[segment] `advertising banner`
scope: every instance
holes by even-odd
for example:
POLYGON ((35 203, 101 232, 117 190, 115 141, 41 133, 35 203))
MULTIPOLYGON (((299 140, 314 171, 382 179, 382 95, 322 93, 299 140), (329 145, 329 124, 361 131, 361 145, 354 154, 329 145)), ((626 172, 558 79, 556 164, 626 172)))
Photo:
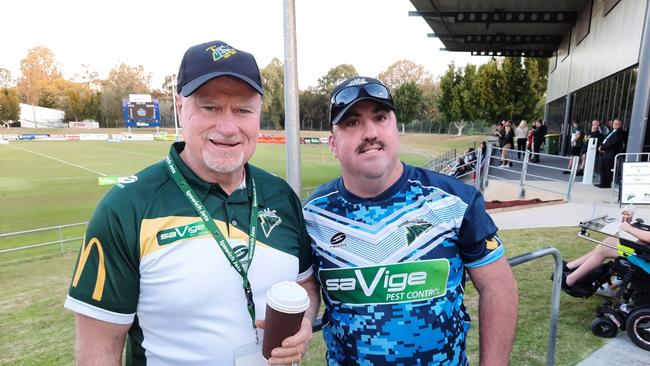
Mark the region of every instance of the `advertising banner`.
POLYGON ((80 140, 87 141, 104 141, 109 139, 109 138, 108 134, 80 134, 80 140))
POLYGON ((123 133, 123 140, 140 141, 154 141, 154 135, 152 134, 135 134, 123 133))

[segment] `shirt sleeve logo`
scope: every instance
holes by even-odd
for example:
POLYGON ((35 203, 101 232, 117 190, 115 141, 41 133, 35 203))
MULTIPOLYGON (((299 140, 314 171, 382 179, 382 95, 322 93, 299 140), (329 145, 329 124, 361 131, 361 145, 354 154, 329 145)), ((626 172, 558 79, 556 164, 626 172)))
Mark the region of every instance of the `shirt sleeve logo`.
POLYGON ((98 260, 96 280, 92 296, 92 300, 101 301, 103 294, 106 276, 103 248, 99 240, 93 237, 86 245, 86 243, 82 244, 81 251, 73 280, 72 287, 77 287, 87 261, 93 249, 96 248, 98 255, 98 260))
POLYGON ((498 248, 502 243, 501 239, 497 236, 496 235, 492 237, 487 239, 486 238, 485 244, 486 242, 486 248, 490 250, 494 250, 498 248))

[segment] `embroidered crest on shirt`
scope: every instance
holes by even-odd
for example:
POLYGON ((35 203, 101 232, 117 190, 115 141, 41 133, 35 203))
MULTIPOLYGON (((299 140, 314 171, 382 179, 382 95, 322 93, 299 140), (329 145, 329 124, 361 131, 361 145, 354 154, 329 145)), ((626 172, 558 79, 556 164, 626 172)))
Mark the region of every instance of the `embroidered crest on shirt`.
POLYGON ((272 210, 268 208, 266 208, 259 213, 259 217, 261 220, 261 226, 266 237, 269 237, 273 229, 281 223, 282 219, 276 214, 276 210, 272 210))
POLYGON ((407 245, 411 245, 418 237, 433 227, 434 226, 430 223, 421 219, 417 219, 413 220, 410 220, 406 222, 399 225, 398 227, 403 229, 407 240, 407 245))

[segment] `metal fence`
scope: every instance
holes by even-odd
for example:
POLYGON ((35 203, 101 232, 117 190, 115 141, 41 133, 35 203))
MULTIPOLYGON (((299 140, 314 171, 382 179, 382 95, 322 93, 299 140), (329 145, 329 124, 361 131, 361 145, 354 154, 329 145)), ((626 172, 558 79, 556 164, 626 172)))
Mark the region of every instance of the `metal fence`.
POLYGON ((618 176, 623 172, 619 172, 619 165, 622 170, 622 162, 646 162, 650 161, 650 153, 620 153, 615 156, 614 163, 612 184, 610 190, 610 203, 621 202, 620 189, 621 177, 618 176))
MULTIPOLYGON (((0 242, 5 249, 0 249, 0 255, 6 257, 13 253, 22 251, 31 250, 43 255, 59 254, 63 254, 66 248, 66 244, 76 242, 80 243, 83 238, 83 232, 88 222, 83 222, 79 223, 75 223, 35 229, 0 234, 0 242), (53 246, 58 246, 58 252, 50 250, 53 246), (26 242, 32 242, 28 245, 20 245, 26 242)), ((78 246, 74 246, 74 250, 78 250, 78 246)))
POLYGON ((488 144, 487 148, 485 162, 481 179, 481 190, 485 189, 489 182, 488 178, 505 181, 519 180, 518 184, 520 192, 519 197, 525 198, 526 187, 529 187, 554 193, 564 196, 567 202, 571 201, 572 188, 575 180, 579 162, 578 156, 569 157, 525 151, 522 161, 514 157, 520 153, 518 150, 502 148, 488 144), (561 184, 562 189, 557 190, 532 184, 526 179, 531 177, 546 181, 557 182, 561 184), (531 161, 534 157, 538 158, 543 157, 552 158, 561 162, 566 167, 560 167, 549 164, 536 163, 531 161), (572 161, 569 179, 568 181, 551 177, 554 171, 565 172, 570 161, 572 161), (512 175, 513 179, 508 179, 494 174, 490 174, 491 169, 512 175), (529 172, 530 167, 534 167, 535 172, 529 172), (501 165, 492 164, 498 161, 502 162, 501 165))

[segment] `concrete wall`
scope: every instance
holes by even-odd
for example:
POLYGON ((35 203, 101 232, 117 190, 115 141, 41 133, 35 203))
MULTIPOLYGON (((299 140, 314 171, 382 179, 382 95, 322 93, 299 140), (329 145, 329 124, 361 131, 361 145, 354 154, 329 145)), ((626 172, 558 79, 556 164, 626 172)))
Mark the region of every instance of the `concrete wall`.
POLYGON ((547 94, 547 103, 638 63, 641 35, 643 30, 645 13, 648 0, 622 0, 603 18, 603 0, 594 0, 589 34, 577 45, 575 26, 572 28, 569 56, 563 60, 557 59, 557 67, 553 70, 554 59, 551 59, 549 71, 547 94))

